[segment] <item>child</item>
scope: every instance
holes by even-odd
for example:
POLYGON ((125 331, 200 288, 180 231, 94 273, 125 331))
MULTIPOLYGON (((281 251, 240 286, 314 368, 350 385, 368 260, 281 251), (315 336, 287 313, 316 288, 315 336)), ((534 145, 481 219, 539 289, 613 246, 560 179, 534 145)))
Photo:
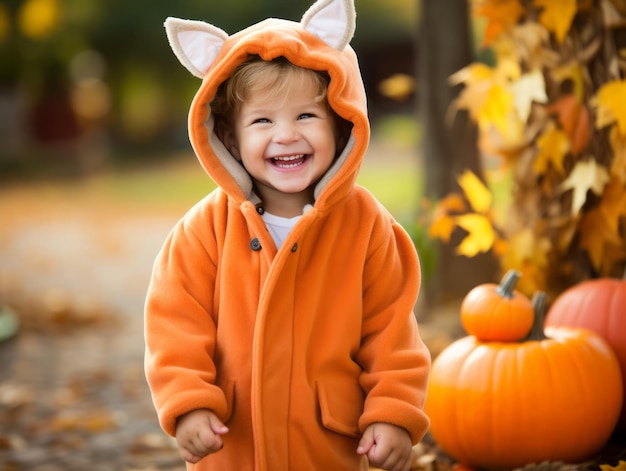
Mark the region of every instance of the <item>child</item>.
POLYGON ((368 191, 354 183, 370 138, 365 95, 355 54, 348 44, 354 31, 354 0, 318 0, 298 23, 271 18, 231 36, 206 23, 168 18, 166 22, 167 35, 179 61, 203 81, 191 107, 189 125, 191 142, 201 164, 220 187, 201 201, 174 227, 156 261, 146 303, 146 373, 162 428, 175 437, 189 470, 286 471, 316 470, 349 471, 366 470, 369 463, 388 470, 409 471, 412 446, 425 435, 429 422, 423 411, 430 357, 419 336, 413 310, 419 287, 419 262, 410 238, 368 191))

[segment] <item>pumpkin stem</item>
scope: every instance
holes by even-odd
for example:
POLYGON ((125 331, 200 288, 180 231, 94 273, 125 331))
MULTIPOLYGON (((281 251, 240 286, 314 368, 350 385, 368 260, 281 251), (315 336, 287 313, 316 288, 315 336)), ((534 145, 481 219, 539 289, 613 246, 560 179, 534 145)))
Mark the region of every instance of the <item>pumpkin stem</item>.
POLYGON ((513 298, 513 292, 516 285, 521 276, 520 272, 513 270, 508 270, 502 279, 496 291, 500 295, 505 298, 509 299, 513 298))
POLYGON ((538 341, 549 338, 544 334, 544 327, 546 308, 546 302, 547 296, 545 292, 539 291, 532 296, 532 304, 535 316, 531 330, 527 336, 523 341, 538 341))

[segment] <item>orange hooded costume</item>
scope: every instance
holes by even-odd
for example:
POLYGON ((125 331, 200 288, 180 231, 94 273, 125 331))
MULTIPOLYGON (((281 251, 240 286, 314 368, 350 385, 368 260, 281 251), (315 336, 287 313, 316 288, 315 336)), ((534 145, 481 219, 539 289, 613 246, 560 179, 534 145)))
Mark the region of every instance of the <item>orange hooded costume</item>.
POLYGON ((318 0, 298 23, 271 18, 231 36, 214 26, 195 21, 168 19, 165 26, 174 52, 187 69, 204 80, 190 108, 189 136, 200 162, 219 187, 196 205, 174 227, 156 261, 146 303, 146 373, 161 425, 167 433, 174 435, 177 417, 197 408, 211 409, 229 427, 222 450, 187 468, 197 470, 277 471, 304 470, 353 471, 367 469, 367 459, 355 453, 362 430, 374 422, 391 423, 406 428, 415 444, 425 435, 429 421, 423 411, 430 357, 419 336, 413 309, 420 283, 418 258, 410 238, 371 194, 354 183, 369 140, 366 98, 356 56, 348 44, 354 31, 354 0, 318 0), (346 148, 315 188, 315 204, 297 223, 279 251, 259 214, 251 179, 215 135, 209 105, 219 85, 252 53, 268 61, 282 55, 297 66, 329 72, 328 100, 335 112, 354 125, 346 148))

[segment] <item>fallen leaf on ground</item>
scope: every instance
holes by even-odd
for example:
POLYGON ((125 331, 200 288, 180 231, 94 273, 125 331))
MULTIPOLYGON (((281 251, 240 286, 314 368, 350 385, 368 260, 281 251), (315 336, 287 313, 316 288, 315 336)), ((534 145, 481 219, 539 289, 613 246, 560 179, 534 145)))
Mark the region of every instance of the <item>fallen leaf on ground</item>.
POLYGON ((61 432, 73 430, 81 430, 95 433, 110 429, 116 428, 119 424, 119 419, 112 413, 108 411, 100 411, 94 410, 87 413, 63 412, 52 419, 49 424, 49 428, 54 432, 61 432))

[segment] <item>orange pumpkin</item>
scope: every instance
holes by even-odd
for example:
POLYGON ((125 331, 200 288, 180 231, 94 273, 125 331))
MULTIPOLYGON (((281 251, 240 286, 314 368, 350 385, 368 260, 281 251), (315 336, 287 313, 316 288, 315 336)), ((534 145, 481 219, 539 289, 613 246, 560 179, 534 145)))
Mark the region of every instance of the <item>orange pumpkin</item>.
MULTIPOLYGON (((557 297, 549 311, 546 320, 546 325, 579 327, 590 329, 604 338, 613 349, 621 366, 624 390, 626 390, 626 272, 623 279, 611 278, 601 278, 582 282, 573 286, 557 297)), ((619 429, 626 430, 626 401, 622 406, 619 424, 619 429)))
POLYGON ((509 270, 505 275, 499 285, 492 283, 481 284, 472 289, 466 296, 463 301, 460 309, 462 325, 467 333, 485 341, 497 340, 504 341, 516 341, 526 336, 532 327, 534 316, 531 302, 525 295, 515 290, 515 286, 520 277, 519 271, 509 270))
MULTIPOLYGON (((478 468, 513 468, 548 460, 575 463, 591 458, 607 443, 617 421, 623 394, 619 365, 613 351, 601 337, 589 330, 563 327, 542 330, 544 316, 539 308, 532 333, 523 342, 482 342, 474 336, 467 336, 451 344, 433 361, 426 410, 431 420, 430 434, 442 449, 461 463, 478 468)), ((546 299, 544 294, 536 299, 546 299)))

